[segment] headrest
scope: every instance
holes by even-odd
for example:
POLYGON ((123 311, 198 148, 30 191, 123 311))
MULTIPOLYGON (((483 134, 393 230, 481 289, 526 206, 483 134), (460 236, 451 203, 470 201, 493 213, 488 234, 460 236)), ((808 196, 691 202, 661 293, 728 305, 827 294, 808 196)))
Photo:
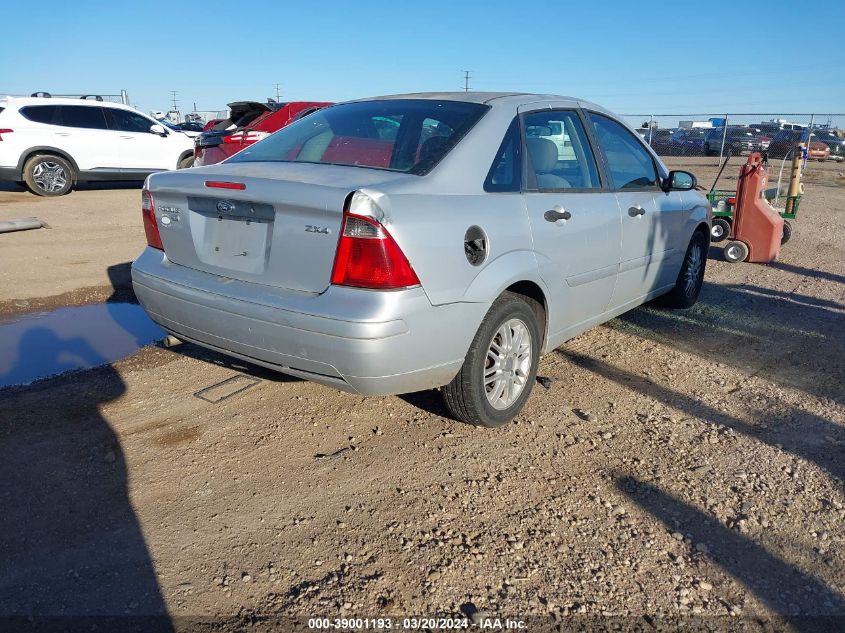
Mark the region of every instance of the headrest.
POLYGON ((540 137, 530 137, 526 139, 527 149, 534 169, 536 173, 546 173, 550 172, 556 167, 558 155, 557 147, 554 142, 548 139, 540 137))
POLYGON ((437 157, 442 154, 442 150, 448 140, 442 136, 435 136, 428 139, 420 146, 418 164, 427 164, 434 161, 433 160, 437 157))

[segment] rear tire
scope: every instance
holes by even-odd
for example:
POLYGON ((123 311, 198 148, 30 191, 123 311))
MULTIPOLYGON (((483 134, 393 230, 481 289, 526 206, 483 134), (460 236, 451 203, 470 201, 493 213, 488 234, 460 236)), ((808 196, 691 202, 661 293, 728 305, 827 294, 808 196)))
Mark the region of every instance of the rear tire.
POLYGON ((476 333, 461 369, 452 381, 442 389, 445 406, 456 419, 470 424, 492 428, 501 426, 513 419, 520 411, 530 395, 535 381, 540 351, 540 330, 534 310, 517 295, 505 293, 494 302, 476 333))
POLYGON ((190 155, 180 160, 178 164, 177 169, 184 169, 192 167, 194 163, 194 156, 190 155))
POLYGON ((748 246, 744 242, 738 241, 730 241, 725 245, 723 253, 725 260, 731 263, 735 263, 745 261, 749 254, 748 246))
POLYGON ((704 233, 697 230, 691 239, 674 287, 670 292, 658 298, 657 304, 672 309, 687 309, 696 303, 702 287, 706 264, 708 241, 704 233))
POLYGON ((32 193, 41 196, 51 197, 63 195, 68 193, 76 180, 76 176, 72 166, 67 160, 58 156, 49 154, 44 154, 31 157, 26 162, 23 169, 23 175, 26 186, 32 193))
POLYGON ((727 219, 720 217, 714 218, 711 229, 711 243, 717 243, 723 241, 730 235, 731 228, 731 224, 727 219))

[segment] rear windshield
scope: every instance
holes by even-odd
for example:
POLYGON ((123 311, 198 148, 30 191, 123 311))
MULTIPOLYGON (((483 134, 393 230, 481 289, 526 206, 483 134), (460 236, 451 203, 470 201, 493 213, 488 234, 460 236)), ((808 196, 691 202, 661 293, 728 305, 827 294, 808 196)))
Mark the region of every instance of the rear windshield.
POLYGON ((423 175, 431 169, 450 151, 490 107, 480 104, 452 101, 398 99, 348 103, 326 108, 292 124, 235 155, 226 162, 302 162, 369 167, 423 175))
POLYGON ((270 114, 267 110, 259 109, 254 110, 234 112, 231 117, 223 120, 212 127, 212 131, 224 131, 232 128, 237 129, 242 128, 252 123, 260 117, 270 114))

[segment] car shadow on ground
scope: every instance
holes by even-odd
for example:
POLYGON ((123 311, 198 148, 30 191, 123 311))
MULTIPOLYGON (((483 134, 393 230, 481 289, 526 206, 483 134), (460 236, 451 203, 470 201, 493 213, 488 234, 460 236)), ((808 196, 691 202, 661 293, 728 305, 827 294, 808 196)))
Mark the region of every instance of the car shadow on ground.
POLYGON ((280 383, 293 382, 302 382, 303 379, 252 363, 188 342, 185 342, 169 349, 173 352, 192 359, 208 363, 250 376, 263 380, 280 383))
POLYGON ((398 395, 397 397, 409 404, 422 410, 437 416, 452 420, 452 416, 446 407, 441 393, 439 389, 431 389, 423 391, 398 395))

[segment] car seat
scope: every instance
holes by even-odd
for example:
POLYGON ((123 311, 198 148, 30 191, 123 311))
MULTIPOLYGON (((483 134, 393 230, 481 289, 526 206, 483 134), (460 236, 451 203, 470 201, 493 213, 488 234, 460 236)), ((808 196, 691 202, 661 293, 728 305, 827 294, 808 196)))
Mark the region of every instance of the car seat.
POLYGON ((528 137, 526 141, 528 153, 535 172, 538 187, 542 189, 558 189, 571 188, 570 182, 564 178, 551 172, 557 167, 558 157, 558 149, 554 142, 548 139, 540 137, 528 137))

